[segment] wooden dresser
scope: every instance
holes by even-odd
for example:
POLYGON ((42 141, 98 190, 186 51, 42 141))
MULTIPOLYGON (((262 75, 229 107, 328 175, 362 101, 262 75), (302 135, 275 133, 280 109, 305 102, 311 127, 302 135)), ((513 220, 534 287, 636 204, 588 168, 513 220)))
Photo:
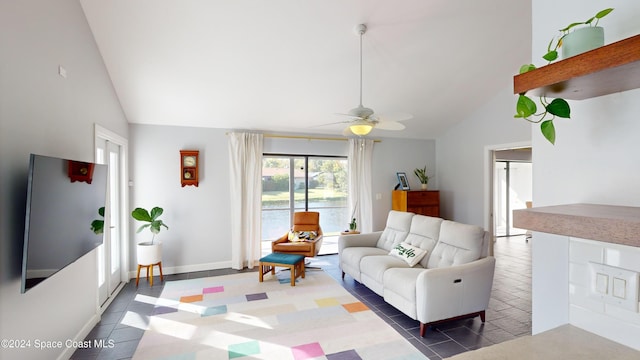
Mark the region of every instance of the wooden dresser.
POLYGON ((432 191, 428 190, 420 191, 412 191, 394 190, 392 193, 392 210, 404 211, 429 216, 440 217, 440 210, 439 191, 432 191))

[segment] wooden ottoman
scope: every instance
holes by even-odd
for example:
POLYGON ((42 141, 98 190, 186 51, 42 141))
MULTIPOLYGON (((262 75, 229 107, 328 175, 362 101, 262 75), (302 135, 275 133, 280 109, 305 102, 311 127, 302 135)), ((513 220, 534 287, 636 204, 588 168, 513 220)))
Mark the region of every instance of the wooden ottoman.
POLYGON ((270 271, 275 275, 275 268, 276 266, 289 268, 291 273, 291 286, 295 286, 295 280, 299 277, 305 278, 305 272, 304 257, 303 255, 280 253, 273 253, 263 257, 259 261, 259 281, 263 283, 263 276, 270 271))

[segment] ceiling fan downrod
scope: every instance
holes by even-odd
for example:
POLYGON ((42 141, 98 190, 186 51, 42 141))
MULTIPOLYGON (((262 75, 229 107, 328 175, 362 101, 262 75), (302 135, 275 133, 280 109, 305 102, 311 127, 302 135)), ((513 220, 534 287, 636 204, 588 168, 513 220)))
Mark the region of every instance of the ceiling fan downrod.
POLYGON ((362 39, 367 30, 366 24, 360 24, 355 26, 354 30, 357 35, 359 35, 360 46, 359 61, 360 68, 359 91, 359 106, 349 111, 349 113, 354 116, 358 117, 362 119, 366 119, 374 113, 372 109, 367 108, 363 106, 362 102, 363 92, 363 60, 362 39))

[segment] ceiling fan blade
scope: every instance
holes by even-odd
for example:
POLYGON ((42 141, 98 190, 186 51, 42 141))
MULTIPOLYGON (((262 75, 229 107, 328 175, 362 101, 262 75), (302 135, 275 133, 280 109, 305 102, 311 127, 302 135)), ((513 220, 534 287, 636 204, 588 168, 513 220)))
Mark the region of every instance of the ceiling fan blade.
POLYGON ((362 117, 356 116, 352 114, 342 113, 335 113, 335 115, 342 116, 346 116, 351 118, 355 120, 358 119, 365 119, 362 117))
POLYGON ((394 121, 403 121, 408 120, 413 118, 413 115, 408 113, 399 112, 396 112, 392 113, 388 113, 377 115, 377 120, 381 122, 394 121))
POLYGON ((377 123, 376 123, 375 127, 376 129, 387 130, 392 130, 397 131, 405 129, 405 125, 395 121, 381 121, 377 123))
POLYGON ((326 123, 317 125, 310 126, 310 128, 314 128, 328 126, 340 124, 347 124, 353 122, 353 120, 345 120, 343 121, 334 122, 330 123, 326 123))

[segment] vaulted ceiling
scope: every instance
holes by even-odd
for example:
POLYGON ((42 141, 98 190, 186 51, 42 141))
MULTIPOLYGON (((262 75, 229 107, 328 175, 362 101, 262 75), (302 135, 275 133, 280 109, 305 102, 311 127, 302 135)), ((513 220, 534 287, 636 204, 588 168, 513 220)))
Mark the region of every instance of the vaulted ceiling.
POLYGON ((359 101, 359 38, 353 30, 357 24, 364 23, 369 28, 363 38, 363 104, 381 114, 402 112, 413 114, 413 119, 403 121, 407 129, 398 132, 375 129, 372 135, 413 138, 433 138, 474 111, 510 84, 521 63, 530 59, 531 1, 492 0, 137 0, 80 0, 92 31, 129 123, 259 130, 277 132, 340 134, 345 124, 324 125, 347 119, 338 115, 357 106, 359 101))

